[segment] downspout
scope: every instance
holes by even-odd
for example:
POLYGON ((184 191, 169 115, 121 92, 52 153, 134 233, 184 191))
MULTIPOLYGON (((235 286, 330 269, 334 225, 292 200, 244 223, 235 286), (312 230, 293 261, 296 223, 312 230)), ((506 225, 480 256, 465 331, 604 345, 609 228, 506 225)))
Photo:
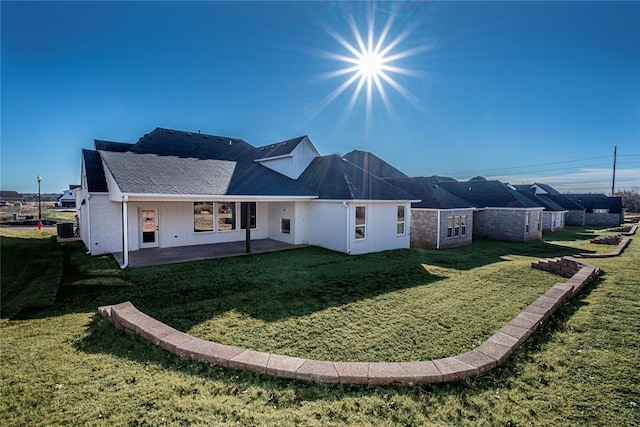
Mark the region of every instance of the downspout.
POLYGON ((344 201, 343 200, 343 205, 346 209, 346 250, 347 254, 350 254, 350 226, 349 222, 350 217, 349 212, 349 208, 348 204, 344 201))
MULTIPOLYGON (((87 211, 87 216, 86 214, 87 221, 86 228, 87 226, 88 246, 87 250, 88 249, 86 253, 87 255, 91 254, 91 236, 90 215, 90 207, 89 209, 90 204, 89 201, 91 197, 91 194, 87 194, 86 202, 85 203, 85 207, 87 211)), ((82 226, 85 227, 84 223, 82 226)))
POLYGON ((439 209, 437 212, 437 240, 436 249, 440 249, 440 242, 441 228, 440 230, 441 224, 441 212, 439 209))
POLYGON ((119 268, 123 269, 127 268, 129 263, 129 255, 128 232, 128 195, 123 195, 122 211, 123 231, 123 263, 119 268))

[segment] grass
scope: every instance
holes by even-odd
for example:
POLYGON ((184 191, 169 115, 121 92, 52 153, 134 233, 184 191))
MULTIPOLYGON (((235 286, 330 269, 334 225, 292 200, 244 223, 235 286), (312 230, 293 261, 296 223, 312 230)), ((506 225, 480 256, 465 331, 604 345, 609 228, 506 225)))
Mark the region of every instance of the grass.
POLYGON ((558 256, 590 250, 609 251, 612 246, 590 244, 582 229, 574 228, 525 244, 479 241, 471 246, 444 251, 406 250, 351 257, 315 248, 252 256, 124 271, 109 257, 86 257, 80 244, 67 244, 54 250, 49 239, 27 239, 1 231, 3 305, 6 282, 19 276, 20 268, 43 254, 64 266, 56 301, 51 307, 20 312, 16 321, 2 314, 0 344, 1 412, 8 415, 9 425, 87 424, 92 425, 229 425, 337 425, 631 425, 639 423, 640 379, 636 364, 640 355, 638 277, 640 246, 635 239, 621 257, 592 261, 606 272, 579 298, 566 305, 501 368, 477 378, 452 384, 399 388, 329 385, 283 380, 183 361, 145 342, 119 332, 95 315, 96 306, 130 300, 144 311, 180 329, 205 338, 267 351, 310 357, 349 360, 413 360, 451 355, 472 347, 496 331, 524 306, 561 278, 529 268, 533 259, 542 256, 558 256), (7 254, 20 250, 23 255, 7 254))

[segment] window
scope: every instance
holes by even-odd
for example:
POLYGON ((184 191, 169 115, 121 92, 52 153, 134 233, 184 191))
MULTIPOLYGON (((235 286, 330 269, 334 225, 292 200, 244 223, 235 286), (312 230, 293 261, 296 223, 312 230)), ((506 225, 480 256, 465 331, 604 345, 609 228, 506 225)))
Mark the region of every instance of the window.
POLYGON ((218 218, 218 231, 228 231, 236 229, 236 202, 217 202, 218 218))
POLYGON ((355 224, 355 239, 364 239, 366 235, 366 206, 356 206, 355 210, 356 215, 355 224))
POLYGON ((246 229, 246 222, 247 206, 249 206, 250 212, 250 228, 256 228, 256 220, 257 216, 256 211, 256 202, 241 202, 241 229, 246 229))
POLYGON ((530 229, 530 218, 531 214, 530 212, 526 212, 525 217, 525 232, 528 233, 529 233, 530 229))
POLYGON ((214 231, 214 217, 213 202, 194 202, 193 215, 194 213, 194 232, 199 232, 214 231))
POLYGON ((542 218, 542 212, 540 211, 538 212, 537 225, 537 230, 541 230, 542 218))
POLYGON ((464 215, 460 217, 460 233, 462 236, 466 236, 466 215, 464 215))
POLYGON ((599 214, 609 213, 609 209, 604 209, 598 208, 600 209, 594 208, 593 211, 593 213, 601 213, 599 214))
POLYGON ((290 234, 290 229, 291 231, 290 224, 290 219, 281 218, 281 233, 286 234, 290 234))
POLYGON ((397 234, 400 235, 404 234, 405 230, 405 206, 397 206, 397 234))
POLYGON ((458 237, 460 233, 460 218, 459 216, 455 216, 454 219, 454 237, 458 237))
POLYGON ((447 220, 447 238, 452 238, 453 236, 453 217, 448 217, 447 220))

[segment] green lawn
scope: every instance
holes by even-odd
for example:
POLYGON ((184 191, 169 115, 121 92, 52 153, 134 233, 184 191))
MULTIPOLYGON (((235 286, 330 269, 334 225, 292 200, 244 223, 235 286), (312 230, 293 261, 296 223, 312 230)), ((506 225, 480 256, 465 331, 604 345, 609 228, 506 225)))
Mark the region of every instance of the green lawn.
POLYGON ((591 245, 583 228, 570 228, 564 232, 546 234, 543 240, 524 244, 482 241, 466 247, 442 251, 415 249, 352 257, 316 248, 122 271, 109 256, 88 258, 81 243, 59 245, 37 233, 0 231, 2 255, 2 313, 0 341, 0 409, 11 425, 91 424, 102 425, 292 425, 630 425, 640 423, 640 378, 637 361, 640 356, 638 280, 640 245, 635 239, 621 257, 591 261, 605 273, 539 331, 502 367, 480 377, 452 384, 395 388, 317 384, 286 380, 186 362, 132 336, 119 332, 95 314, 96 306, 130 300, 143 311, 175 327, 200 337, 259 350, 312 358, 357 361, 430 359, 456 354, 477 346, 549 287, 565 279, 530 268, 532 259, 590 251, 610 251, 612 246, 591 245), (54 304, 43 309, 44 299, 20 309, 19 288, 51 289, 61 282, 54 304), (41 273, 31 273, 34 262, 41 273))

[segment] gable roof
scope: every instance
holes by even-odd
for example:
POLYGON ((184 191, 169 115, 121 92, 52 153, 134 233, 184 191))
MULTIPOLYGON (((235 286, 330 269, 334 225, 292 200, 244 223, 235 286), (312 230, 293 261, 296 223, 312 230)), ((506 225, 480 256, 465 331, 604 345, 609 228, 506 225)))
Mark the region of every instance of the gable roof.
POLYGON ((384 180, 405 191, 421 201, 412 203, 412 208, 439 209, 472 208, 473 204, 453 194, 446 190, 440 185, 439 177, 409 177, 405 178, 388 178, 384 180))
POLYGON ((259 158, 263 159, 282 156, 290 154, 307 136, 305 135, 299 137, 263 146, 256 149, 260 151, 259 158))
POLYGON ((329 155, 315 158, 298 180, 321 199, 344 200, 416 200, 415 197, 396 187, 337 155, 329 155))
POLYGON ((108 189, 105 175, 102 163, 102 160, 98 151, 94 150, 82 149, 82 155, 84 163, 87 182, 87 192, 108 192, 108 189))
POLYGON ((448 191, 461 198, 468 201, 476 207, 530 208, 539 207, 543 207, 531 200, 514 189, 510 189, 506 184, 496 180, 472 180, 464 182, 441 182, 440 185, 448 191))
POLYGON ((219 195, 248 195, 263 196, 267 195, 292 196, 305 196, 305 189, 295 185, 290 179, 261 165, 250 162, 238 162, 223 160, 187 158, 149 154, 109 152, 101 151, 100 153, 119 188, 124 193, 139 194, 186 195, 214 196, 219 195))
POLYGON ((354 150, 342 156, 344 159, 367 171, 377 177, 382 178, 405 178, 409 176, 375 155, 367 151, 354 150))
POLYGON ((309 137, 303 136, 257 148, 240 139, 223 137, 157 128, 134 144, 96 140, 95 145, 105 150, 83 150, 90 191, 108 192, 103 163, 123 193, 134 194, 224 196, 249 196, 302 197, 344 200, 416 200, 415 197, 336 155, 314 158, 298 179, 292 179, 255 161, 262 158, 288 155, 309 137))

